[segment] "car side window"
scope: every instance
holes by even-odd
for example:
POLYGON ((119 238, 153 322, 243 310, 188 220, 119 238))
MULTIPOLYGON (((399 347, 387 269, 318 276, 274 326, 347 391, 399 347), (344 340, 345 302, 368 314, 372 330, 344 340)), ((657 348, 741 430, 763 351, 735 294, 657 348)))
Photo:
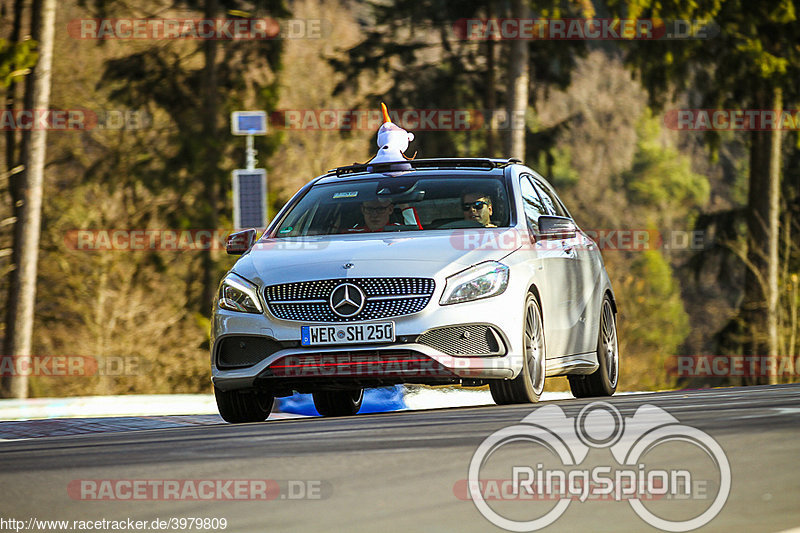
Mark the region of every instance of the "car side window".
POLYGON ((557 199, 555 199, 550 191, 540 183, 535 181, 534 183, 536 190, 544 203, 547 211, 546 214, 555 216, 568 217, 567 213, 562 208, 557 199))
POLYGON ((548 214, 547 210, 540 197, 537 193, 531 181, 526 175, 520 178, 520 185, 521 197, 523 202, 523 206, 528 224, 532 231, 538 232, 538 222, 539 216, 548 214))

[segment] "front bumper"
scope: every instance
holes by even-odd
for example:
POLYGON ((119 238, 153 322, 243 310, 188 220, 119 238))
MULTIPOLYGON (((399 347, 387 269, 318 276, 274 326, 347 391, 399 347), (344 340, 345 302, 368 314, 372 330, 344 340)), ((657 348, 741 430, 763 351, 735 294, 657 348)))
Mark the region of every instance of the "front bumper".
POLYGON ((304 392, 329 388, 342 388, 357 386, 380 386, 401 383, 435 384, 460 382, 464 380, 507 379, 515 377, 522 367, 522 359, 517 355, 522 353, 522 313, 514 312, 521 304, 522 299, 510 285, 504 294, 476 301, 444 306, 438 305, 439 289, 424 310, 414 314, 363 323, 394 321, 396 342, 391 344, 362 344, 303 347, 299 345, 301 322, 280 320, 268 314, 248 314, 216 309, 213 317, 212 378, 214 385, 221 390, 261 388, 270 390, 279 395, 290 394, 292 390, 304 392), (500 346, 496 354, 484 355, 449 353, 418 341, 424 333, 441 328, 465 327, 476 325, 490 327, 500 346), (219 359, 220 346, 224 339, 236 336, 249 336, 274 340, 283 346, 256 363, 243 368, 220 368, 219 359), (465 318, 478 317, 491 319, 465 323, 465 318))
POLYGON ((330 347, 323 349, 288 349, 282 350, 247 368, 220 370, 215 366, 212 373, 212 379, 216 387, 222 390, 264 388, 282 392, 294 390, 327 388, 326 381, 333 388, 354 384, 361 386, 382 386, 400 383, 417 383, 424 384, 455 383, 463 379, 501 379, 513 377, 520 370, 514 368, 514 356, 482 357, 460 357, 443 354, 429 347, 414 343, 364 347, 330 347))

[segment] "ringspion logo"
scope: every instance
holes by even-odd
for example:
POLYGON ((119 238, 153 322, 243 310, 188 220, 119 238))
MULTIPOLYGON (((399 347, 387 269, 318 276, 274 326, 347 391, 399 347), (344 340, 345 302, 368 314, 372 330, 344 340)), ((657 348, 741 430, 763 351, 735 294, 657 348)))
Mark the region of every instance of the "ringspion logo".
POLYGON ((606 402, 594 402, 587 405, 571 420, 560 406, 550 405, 536 409, 517 424, 503 428, 491 434, 478 446, 469 464, 467 481, 454 484, 454 492, 457 497, 471 500, 481 514, 494 525, 510 531, 534 531, 552 524, 565 513, 570 505, 598 499, 628 502, 634 513, 651 526, 671 532, 691 531, 708 523, 716 517, 725 505, 731 488, 730 464, 722 448, 711 436, 695 428, 685 425, 661 408, 648 404, 640 406, 631 417, 626 418, 612 405, 606 402), (673 464, 662 464, 663 456, 655 469, 648 461, 655 450, 667 449, 678 445, 683 453, 666 455, 673 464), (693 471, 673 462, 672 457, 686 457, 686 451, 699 454, 703 466, 693 471), (501 511, 508 509, 488 503, 506 500, 528 502, 524 510, 530 517, 520 518, 524 513, 517 508, 511 518, 501 511), (614 463, 585 466, 590 452, 601 453, 611 454, 614 463), (528 461, 519 461, 521 445, 532 446, 528 461), (688 502, 696 503, 699 509, 695 514, 687 513, 688 502), (658 515, 646 504, 654 500, 659 502, 658 515), (502 454, 502 450, 515 446, 510 458, 502 454), (497 480, 496 473, 506 471, 506 478, 497 480), (716 478, 712 484, 705 476, 716 478))

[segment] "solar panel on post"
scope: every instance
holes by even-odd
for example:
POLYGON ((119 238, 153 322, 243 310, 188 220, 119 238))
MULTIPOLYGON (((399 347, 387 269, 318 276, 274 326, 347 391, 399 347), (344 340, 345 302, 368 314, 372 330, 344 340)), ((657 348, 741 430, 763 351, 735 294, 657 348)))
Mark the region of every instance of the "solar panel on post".
POLYGON ((233 135, 265 135, 267 132, 267 123, 266 112, 262 111, 236 111, 231 114, 231 131, 233 135))
POLYGON ((233 171, 234 215, 235 229, 254 228, 262 228, 266 226, 266 220, 267 216, 266 209, 267 196, 266 191, 266 171, 262 169, 249 170, 239 169, 233 171))
POLYGON ((233 185, 233 221, 236 229, 255 228, 264 228, 267 224, 267 192, 266 169, 256 169, 256 157, 257 152, 254 147, 253 135, 266 135, 268 127, 266 111, 236 111, 231 113, 231 134, 241 136, 246 136, 247 146, 246 152, 247 168, 234 170, 232 175, 233 185))

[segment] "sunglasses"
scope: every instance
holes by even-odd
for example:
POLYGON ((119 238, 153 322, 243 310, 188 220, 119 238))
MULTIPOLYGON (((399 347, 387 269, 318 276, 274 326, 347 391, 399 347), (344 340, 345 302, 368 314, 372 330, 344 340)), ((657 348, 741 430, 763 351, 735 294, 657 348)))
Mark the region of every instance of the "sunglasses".
POLYGON ((469 203, 463 203, 462 205, 464 212, 474 208, 477 212, 478 211, 482 210, 484 206, 491 205, 485 201, 477 201, 469 203))

